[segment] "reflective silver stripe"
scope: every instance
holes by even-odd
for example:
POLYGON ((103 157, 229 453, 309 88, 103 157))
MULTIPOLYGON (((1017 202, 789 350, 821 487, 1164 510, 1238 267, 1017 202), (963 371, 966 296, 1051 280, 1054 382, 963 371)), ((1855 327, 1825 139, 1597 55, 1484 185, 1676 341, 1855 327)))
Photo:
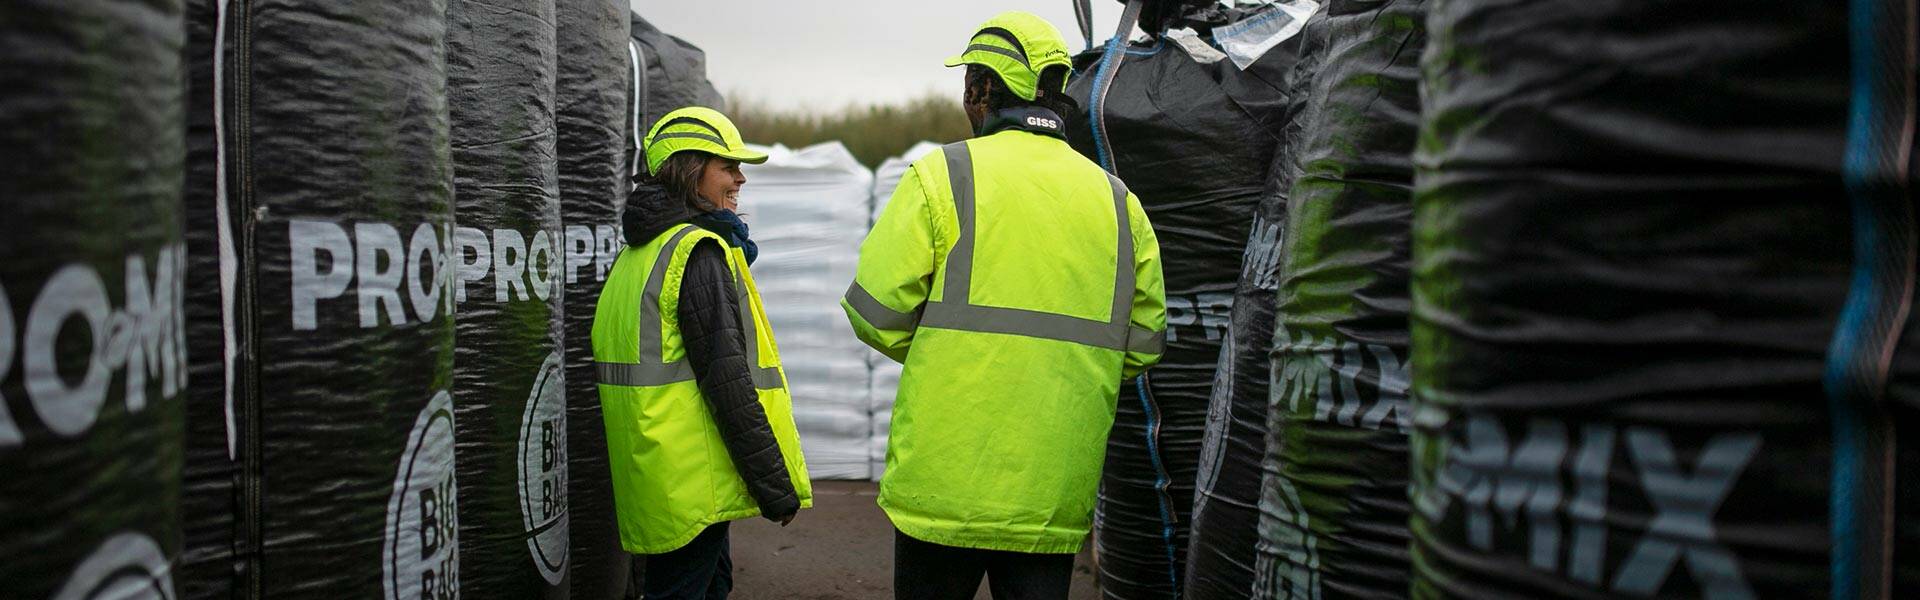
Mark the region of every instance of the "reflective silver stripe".
POLYGON ((935 302, 928 304, 921 326, 974 332, 1016 335, 1069 342, 1122 351, 1127 350, 1127 329, 1125 325, 1116 328, 1113 324, 1066 315, 1021 309, 935 302))
POLYGON ((774 390, 784 388, 785 383, 781 375, 781 370, 776 367, 756 367, 751 370, 751 376, 756 388, 762 390, 774 390))
POLYGON ((970 298, 976 223, 976 196, 972 160, 966 141, 943 146, 959 231, 945 264, 941 301, 927 303, 921 316, 894 311, 881 304, 856 283, 848 289, 846 299, 859 315, 878 328, 904 330, 916 325, 945 329, 1026 336, 1070 342, 1122 351, 1158 353, 1164 350, 1165 334, 1130 326, 1131 298, 1137 284, 1133 261, 1135 242, 1130 227, 1125 184, 1109 174, 1116 221, 1116 257, 1113 296, 1107 322, 1033 310, 973 305, 970 298))
POLYGON ((599 362, 595 363, 596 380, 599 384, 623 386, 660 386, 694 380, 694 374, 686 360, 663 364, 632 364, 599 362))
POLYGON ((954 245, 947 256, 943 290, 943 302, 965 304, 969 302, 974 240, 975 218, 975 189, 970 151, 965 141, 948 144, 943 149, 949 177, 949 187, 954 200, 959 227, 959 231, 954 245))
MULTIPOLYGON (((760 367, 759 325, 754 316, 752 296, 748 293, 747 278, 749 273, 734 273, 739 317, 745 334, 744 339, 750 376, 756 389, 767 390, 783 389, 785 384, 778 367, 760 367)), ((738 268, 743 270, 748 267, 741 263, 738 268)), ((734 266, 729 260, 730 267, 734 266)))
POLYGON ((853 310, 875 328, 896 331, 912 331, 920 320, 919 313, 898 312, 884 305, 875 298, 856 281, 849 288, 844 297, 853 310))
POLYGON ((1022 54, 1012 49, 984 44, 972 44, 966 50, 966 52, 984 51, 1003 55, 1015 59, 1023 66, 1030 66, 1028 58, 1022 54))
POLYGON ((1126 199, 1128 192, 1123 182, 1111 174, 1107 174, 1113 195, 1118 234, 1116 262, 1116 272, 1112 310, 1110 317, 1111 322, 1117 324, 1126 324, 1130 321, 1131 297, 1135 290, 1134 253, 1134 242, 1130 226, 1126 199))
POLYGON ((650 271, 641 306, 639 341, 639 362, 646 363, 663 360, 662 338, 662 319, 660 301, 665 273, 680 242, 696 228, 686 225, 668 239, 659 253, 650 271))
POLYGON ((671 133, 662 133, 655 135, 653 139, 656 143, 661 140, 677 138, 687 138, 704 140, 709 141, 722 146, 726 146, 726 142, 721 138, 717 136, 695 132, 675 132, 671 133))
POLYGON ((1165 349, 1166 334, 1164 330, 1158 331, 1150 331, 1142 328, 1130 326, 1126 350, 1130 352, 1137 352, 1151 354, 1163 354, 1165 349))

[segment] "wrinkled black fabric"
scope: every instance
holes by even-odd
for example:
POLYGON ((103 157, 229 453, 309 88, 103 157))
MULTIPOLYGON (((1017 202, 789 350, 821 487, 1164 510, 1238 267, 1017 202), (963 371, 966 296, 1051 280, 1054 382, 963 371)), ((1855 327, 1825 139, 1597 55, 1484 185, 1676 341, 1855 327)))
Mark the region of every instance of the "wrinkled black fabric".
POLYGON ((751 342, 742 326, 735 286, 723 249, 711 241, 698 244, 690 255, 682 281, 678 308, 681 336, 699 387, 721 431, 723 441, 748 490, 767 519, 776 521, 799 510, 800 503, 769 421, 750 376, 745 344, 751 342))
POLYGON ((188 401, 181 310, 184 79, 182 5, 178 0, 24 0, 0 8, 0 133, 0 211, 0 521, 0 595, 24 598, 127 594, 157 586, 180 555, 183 404, 188 401))
POLYGON ((703 50, 675 36, 665 33, 646 20, 638 13, 631 13, 631 38, 641 54, 645 66, 641 83, 642 101, 639 107, 640 119, 637 129, 644 135, 659 118, 676 109, 692 106, 724 109, 725 99, 707 78, 706 56, 703 50))
POLYGON ((629 245, 644 245, 674 226, 693 221, 701 213, 684 202, 671 198, 659 184, 642 181, 629 193, 621 217, 622 232, 629 245))
MULTIPOLYGON (((1423 80, 1427 99, 1415 214, 1414 331, 1416 414, 1413 594, 1425 598, 1546 597, 1825 597, 1829 594, 1831 434, 1822 376, 1853 263, 1851 213, 1842 176, 1851 92, 1847 4, 1677 2, 1493 2, 1436 0, 1423 80), (1685 561, 1659 572, 1629 569, 1638 552, 1676 547, 1685 561), (1531 502, 1487 501, 1489 486, 1529 489, 1531 502), (1658 533, 1653 525, 1678 517, 1693 525, 1686 536, 1658 533), (1705 500, 1677 510, 1670 505, 1679 493, 1705 500), (1540 550, 1557 531, 1557 553, 1540 550)), ((1900 597, 1914 596, 1915 505, 1910 442, 1902 444, 1896 550, 1900 597)), ((1920 367, 1909 325, 1888 396, 1911 398, 1920 367)), ((1904 434, 1915 422, 1895 411, 1904 434)))
POLYGON ((1264 188, 1276 140, 1263 115, 1255 115, 1228 94, 1226 80, 1238 77, 1231 61, 1198 62, 1176 43, 1157 39, 1124 47, 1113 59, 1117 70, 1096 72, 1099 51, 1080 54, 1068 92, 1085 111, 1066 116, 1069 141, 1078 152, 1099 163, 1104 156, 1093 138, 1096 124, 1112 149, 1106 165, 1137 195, 1157 234, 1166 277, 1167 351, 1148 374, 1122 384, 1106 455, 1096 519, 1103 593, 1114 599, 1172 598, 1179 593, 1187 555, 1196 477, 1217 358, 1221 350, 1249 225, 1264 188), (1095 81, 1113 79, 1104 104, 1094 103, 1095 81))
POLYGON ((1408 322, 1413 166, 1411 159, 1419 123, 1419 53, 1424 44, 1425 3, 1420 0, 1334 0, 1303 34, 1311 49, 1298 134, 1288 145, 1287 168, 1295 170, 1287 199, 1272 348, 1269 436, 1263 467, 1260 530, 1253 596, 1257 598, 1404 598, 1408 566, 1407 436, 1413 419, 1408 409, 1408 322))
POLYGON ((1217 365, 1195 489, 1192 530, 1183 597, 1201 599, 1246 597, 1254 581, 1263 459, 1267 448, 1270 365, 1280 271, 1280 256, 1291 188, 1301 169, 1290 159, 1289 144, 1302 135, 1302 122, 1292 117, 1303 111, 1309 98, 1301 89, 1311 77, 1315 62, 1307 54, 1317 49, 1304 43, 1305 36, 1298 35, 1276 47, 1252 67, 1227 80, 1243 92, 1233 96, 1243 105, 1254 103, 1266 107, 1267 126, 1281 134, 1249 232, 1226 334, 1217 365))
POLYGON ((229 600, 237 586, 235 549, 241 538, 238 515, 240 466, 229 453, 226 366, 218 230, 220 215, 214 203, 218 178, 214 112, 216 99, 214 84, 218 17, 217 0, 189 0, 185 3, 187 44, 183 60, 187 76, 186 127, 186 176, 183 188, 187 260, 184 273, 189 376, 186 422, 187 429, 182 504, 183 549, 175 580, 181 597, 193 600, 229 600))
POLYGON ((236 392, 240 459, 246 468, 241 505, 249 536, 245 546, 247 596, 282 599, 383 597, 385 585, 444 593, 458 584, 456 509, 460 494, 452 469, 451 381, 454 346, 450 257, 431 250, 451 244, 453 200, 445 68, 446 4, 436 0, 233 0, 227 34, 233 59, 225 63, 228 204, 240 220, 236 334, 240 363, 236 392), (334 268, 353 274, 343 290, 311 285, 334 268), (399 277, 391 296, 373 276, 399 277))
MULTIPOLYGON (((741 320, 736 284, 722 247, 707 241, 693 248, 682 277, 678 310, 680 332, 702 396, 707 402, 733 463, 766 518, 774 520, 799 511, 799 499, 753 382, 745 344, 753 342, 741 320)), ((682 202, 669 197, 660 186, 645 183, 630 195, 623 221, 632 244, 645 245, 678 224, 691 223, 705 227, 722 227, 682 202)))
POLYGON ((571 543, 567 504, 566 413, 561 350, 563 307, 560 284, 562 230, 555 154, 554 83, 556 64, 554 0, 448 0, 448 97, 455 178, 456 262, 463 269, 456 293, 458 309, 454 373, 457 475, 464 488, 459 502, 461 597, 472 599, 565 599, 568 591, 564 577, 571 543))
POLYGON ((619 210, 628 189, 628 153, 624 150, 632 136, 632 82, 628 43, 630 3, 621 0, 556 0, 555 33, 558 61, 555 77, 556 148, 562 220, 565 227, 564 346, 566 380, 569 519, 573 546, 569 556, 569 583, 573 600, 611 600, 639 590, 630 586, 633 560, 621 548, 614 509, 604 422, 595 380, 591 342, 592 321, 602 285, 621 248, 619 210))

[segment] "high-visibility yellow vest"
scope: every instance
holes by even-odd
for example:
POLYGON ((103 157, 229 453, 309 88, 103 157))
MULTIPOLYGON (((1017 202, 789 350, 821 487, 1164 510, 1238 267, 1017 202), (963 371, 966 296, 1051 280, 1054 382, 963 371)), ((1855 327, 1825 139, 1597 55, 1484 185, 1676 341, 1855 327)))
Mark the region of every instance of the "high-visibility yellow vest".
POLYGON ((681 283, 689 255, 699 241, 711 240, 726 249, 739 296, 740 318, 752 336, 746 345, 751 376, 803 508, 811 506, 811 489, 793 418, 791 401, 774 338, 742 250, 727 246, 719 236, 687 223, 668 230, 641 247, 627 247, 617 258, 597 304, 591 339, 606 431, 618 524, 624 549, 635 554, 659 554, 682 547, 710 524, 760 515, 760 510, 733 463, 688 361, 677 317, 681 283))
POLYGON ((1088 533, 1120 383, 1158 361, 1164 345, 1165 304, 1157 241, 1143 209, 1125 187, 1056 138, 1015 129, 947 146, 914 163, 862 246, 857 277, 842 303, 859 338, 904 365, 892 418, 887 459, 879 501, 896 527, 913 538, 951 546, 1035 553, 1075 553, 1088 533))

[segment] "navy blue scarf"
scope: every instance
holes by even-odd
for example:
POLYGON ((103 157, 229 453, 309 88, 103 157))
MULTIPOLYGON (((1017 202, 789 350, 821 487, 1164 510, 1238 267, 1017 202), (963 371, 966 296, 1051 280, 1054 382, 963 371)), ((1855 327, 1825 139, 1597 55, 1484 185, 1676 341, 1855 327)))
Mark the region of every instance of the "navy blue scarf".
POLYGON ((721 209, 703 214, 701 219, 709 222, 710 226, 704 227, 722 236, 731 245, 741 249, 749 266, 757 259, 758 252, 757 245, 749 238, 749 227, 733 210, 721 209))

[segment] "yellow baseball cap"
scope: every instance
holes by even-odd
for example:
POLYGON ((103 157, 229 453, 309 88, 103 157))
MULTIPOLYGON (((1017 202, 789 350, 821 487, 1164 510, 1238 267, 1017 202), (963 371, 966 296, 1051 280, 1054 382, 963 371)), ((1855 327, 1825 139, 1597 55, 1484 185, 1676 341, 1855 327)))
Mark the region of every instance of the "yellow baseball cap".
POLYGON ((765 163, 767 155, 747 148, 734 124, 720 112, 706 107, 686 107, 671 112, 659 119, 645 139, 648 172, 657 174, 661 164, 675 153, 692 150, 707 152, 713 155, 752 164, 765 163))
MULTIPOLYGON (((1053 24, 1033 13, 1022 11, 1009 11, 998 14, 979 27, 964 52, 945 60, 947 68, 976 63, 995 71, 1012 92, 1028 101, 1036 100, 1040 73, 1055 66, 1072 69, 1072 59, 1062 35, 1053 24)), ((1062 88, 1056 91, 1064 92, 1066 78, 1062 78, 1062 88)))

